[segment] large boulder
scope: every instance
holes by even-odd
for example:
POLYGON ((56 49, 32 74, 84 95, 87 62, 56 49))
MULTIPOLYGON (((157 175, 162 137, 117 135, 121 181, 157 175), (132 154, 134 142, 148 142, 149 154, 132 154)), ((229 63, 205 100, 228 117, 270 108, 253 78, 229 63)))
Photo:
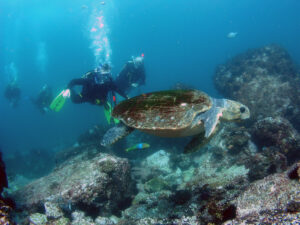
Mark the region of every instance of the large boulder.
POLYGON ((293 127, 289 121, 281 117, 277 117, 273 118, 272 117, 268 117, 257 121, 254 125, 252 129, 252 136, 254 141, 259 148, 263 151, 269 151, 270 147, 273 151, 278 152, 282 155, 287 158, 288 165, 290 165, 296 161, 300 160, 300 136, 296 130, 293 127))
POLYGON ((216 87, 225 97, 238 100, 248 106, 251 112, 251 117, 253 121, 269 116, 281 116, 286 118, 293 124, 296 129, 300 130, 300 78, 290 57, 287 51, 281 47, 276 45, 269 45, 264 47, 250 50, 233 58, 223 65, 218 66, 214 78, 216 87))
POLYGON ((92 159, 87 159, 83 156, 79 156, 70 160, 68 164, 64 164, 47 176, 41 178, 29 184, 23 188, 12 194, 14 198, 20 207, 30 212, 35 212, 42 208, 45 202, 51 202, 58 203, 60 207, 70 209, 71 212, 75 209, 81 209, 87 212, 93 212, 98 215, 109 215, 117 212, 122 209, 122 205, 127 205, 123 202, 128 200, 131 195, 131 183, 130 166, 128 160, 112 156, 108 154, 100 153, 92 159))
POLYGON ((294 165, 291 172, 287 173, 280 173, 268 176, 263 179, 250 184, 246 191, 245 191, 235 199, 236 211, 236 218, 232 221, 225 224, 298 224, 300 216, 300 182, 296 179, 291 179, 291 174, 296 167, 294 165))

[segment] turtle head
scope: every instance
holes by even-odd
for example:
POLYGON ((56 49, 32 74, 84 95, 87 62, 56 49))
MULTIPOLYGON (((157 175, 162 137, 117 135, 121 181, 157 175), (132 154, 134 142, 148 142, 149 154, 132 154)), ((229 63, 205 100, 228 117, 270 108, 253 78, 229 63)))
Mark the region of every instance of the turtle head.
POLYGON ((244 120, 250 118, 250 111, 248 107, 243 104, 236 101, 225 99, 224 102, 224 109, 222 117, 222 119, 231 121, 234 120, 244 120))

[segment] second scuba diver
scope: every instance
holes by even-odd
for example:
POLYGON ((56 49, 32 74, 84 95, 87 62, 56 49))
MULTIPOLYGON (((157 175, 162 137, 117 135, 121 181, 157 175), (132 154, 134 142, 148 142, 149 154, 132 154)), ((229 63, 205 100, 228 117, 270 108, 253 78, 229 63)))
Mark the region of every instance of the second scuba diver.
POLYGON ((48 113, 50 104, 53 99, 52 91, 51 87, 49 87, 46 83, 42 88, 40 92, 39 93, 36 98, 32 98, 31 100, 33 104, 37 107, 42 114, 48 113))
POLYGON ((140 85, 145 85, 145 81, 146 77, 145 74, 144 61, 144 57, 142 53, 142 56, 134 57, 132 57, 132 59, 126 63, 121 71, 118 75, 116 79, 116 85, 127 94, 133 89, 142 86, 140 85))

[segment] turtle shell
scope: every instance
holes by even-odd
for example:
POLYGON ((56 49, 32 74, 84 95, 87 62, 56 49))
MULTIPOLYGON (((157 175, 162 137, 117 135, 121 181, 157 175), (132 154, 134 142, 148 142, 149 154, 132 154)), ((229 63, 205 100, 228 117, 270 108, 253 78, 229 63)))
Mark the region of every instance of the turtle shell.
POLYGON ((190 126, 195 116, 199 113, 204 112, 211 108, 212 104, 210 97, 206 94, 197 90, 168 90, 166 91, 162 91, 149 93, 140 95, 122 102, 117 105, 112 112, 112 116, 120 120, 128 126, 138 129, 145 130, 174 130, 186 128, 190 126))

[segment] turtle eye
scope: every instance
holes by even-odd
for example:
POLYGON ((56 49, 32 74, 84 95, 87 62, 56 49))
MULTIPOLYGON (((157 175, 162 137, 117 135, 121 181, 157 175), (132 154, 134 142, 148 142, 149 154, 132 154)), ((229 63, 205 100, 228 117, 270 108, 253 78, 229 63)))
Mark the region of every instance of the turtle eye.
POLYGON ((246 111, 245 107, 240 107, 240 112, 243 113, 246 111))

